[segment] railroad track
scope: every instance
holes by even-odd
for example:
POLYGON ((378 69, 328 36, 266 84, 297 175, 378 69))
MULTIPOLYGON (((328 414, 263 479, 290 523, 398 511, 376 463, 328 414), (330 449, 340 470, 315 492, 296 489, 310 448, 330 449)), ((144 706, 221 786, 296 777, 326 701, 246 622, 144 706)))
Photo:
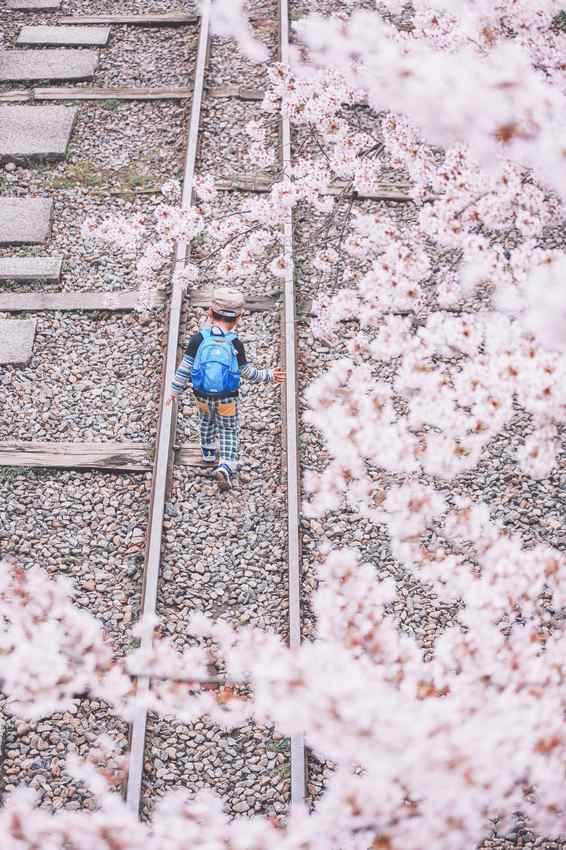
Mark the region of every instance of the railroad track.
MULTIPOLYGON (((284 250, 290 260, 285 279, 284 322, 285 361, 287 368, 286 394, 285 399, 286 445, 288 522, 289 602, 289 643, 292 648, 297 648, 301 642, 301 558, 299 532, 299 511, 300 499, 298 441, 297 395, 298 391, 296 369, 297 358, 296 343, 296 299, 294 283, 293 242, 293 226, 292 213, 288 212, 284 227, 284 250)), ((306 784, 306 759, 304 736, 293 736, 291 740, 291 802, 298 803, 304 801, 306 784)), ((284 65, 289 65, 289 15, 288 0, 279 0, 280 22, 280 58, 284 65)), ((286 173, 291 162, 291 137, 289 117, 284 115, 281 122, 281 140, 283 167, 286 173)))
MULTIPOLYGON (((300 587, 301 580, 299 528, 299 471, 297 437, 297 401, 294 267, 290 262, 284 286, 284 314, 282 324, 282 346, 287 374, 285 397, 283 405, 288 513, 287 532, 289 606, 289 644, 296 647, 301 642, 300 587)), ((142 616, 156 615, 163 535, 163 520, 175 440, 175 415, 172 407, 164 403, 176 369, 176 358, 182 327, 183 287, 177 285, 173 291, 169 319, 167 351, 162 385, 158 436, 152 485, 149 527, 144 574, 142 616)), ((210 7, 208 3, 202 10, 197 62, 194 83, 184 175, 183 207, 189 207, 193 201, 192 186, 197 157, 201 110, 204 94, 209 43, 210 7)), ((133 812, 140 812, 141 806, 147 723, 147 711, 140 708, 132 724, 128 775, 126 795, 128 805, 133 812)), ((291 803, 303 802, 305 797, 305 746, 303 736, 294 736, 290 743, 290 773, 291 803)), ((288 63, 289 37, 287 0, 280 0, 280 54, 282 62, 288 63)), ((289 119, 285 117, 281 123, 281 149, 284 168, 291 162, 291 145, 289 119)), ((284 225, 284 253, 291 258, 293 253, 293 225, 290 213, 284 225)), ((190 259, 190 244, 178 243, 176 255, 177 265, 190 259)), ((138 681, 138 690, 142 693, 151 686, 148 678, 138 681)), ((152 642, 149 635, 144 641, 152 642)))
MULTIPOLYGON (((149 525, 143 581, 142 616, 152 616, 156 614, 165 504, 174 441, 175 419, 172 406, 166 406, 165 400, 175 372, 177 353, 181 331, 181 319, 183 299, 183 289, 180 284, 173 288, 169 318, 166 358, 161 393, 158 434, 151 492, 149 525)), ((196 163, 201 112, 209 38, 210 8, 208 3, 203 9, 201 18, 197 60, 189 125, 188 141, 184 168, 182 206, 187 208, 192 202, 192 187, 196 163)), ((126 797, 129 808, 136 812, 140 812, 147 720, 147 711, 143 708, 137 712, 132 724, 126 797)), ((189 259, 190 245, 179 242, 176 253, 176 263, 183 263, 189 259)), ((150 687, 148 678, 138 679, 138 693, 142 693, 150 687)), ((149 636, 144 641, 152 641, 149 636)))
MULTIPOLYGON (((69 479, 81 493, 80 501, 88 500, 88 486, 100 486, 100 469, 108 470, 128 493, 143 473, 151 479, 150 504, 145 547, 140 614, 160 614, 160 586, 164 557, 168 557, 165 515, 175 469, 198 466, 196 446, 177 446, 177 413, 163 403, 175 369, 179 345, 186 332, 187 312, 207 303, 200 291, 184 294, 180 286, 173 286, 167 313, 166 350, 161 382, 156 446, 136 440, 93 443, 68 439, 66 443, 18 438, 0 442, 0 488, 3 469, 48 469, 48 486, 56 493, 55 502, 62 500, 69 479)), ((53 109, 51 101, 81 100, 115 109, 118 102, 187 100, 188 128, 183 170, 183 205, 191 205, 203 106, 207 98, 229 97, 244 101, 258 101, 258 92, 251 86, 207 84, 207 58, 210 46, 209 9, 205 6, 198 21, 195 70, 190 84, 146 87, 124 86, 54 86, 41 83, 21 89, 0 86, 0 100, 9 110, 24 103, 28 109, 53 109)), ((9 315, 10 329, 18 325, 34 326, 21 365, 31 358, 36 326, 41 339, 44 317, 66 315, 60 311, 89 311, 95 318, 102 309, 109 323, 121 322, 123 313, 134 309, 137 295, 135 289, 110 294, 101 290, 53 291, 61 279, 62 258, 55 256, 35 257, 23 247, 12 257, 0 248, 0 280, 11 281, 8 291, 0 294, 0 314, 9 315), (42 280, 47 291, 19 294, 17 283, 42 280)), ((284 441, 287 526, 284 560, 287 566, 288 612, 285 630, 293 647, 301 640, 300 598, 299 477, 297 450, 297 388, 295 370, 295 296, 292 262, 285 281, 280 348, 288 376, 281 411, 284 441)), ((132 724, 129 738, 130 764, 125 793, 131 811, 148 814, 143 801, 152 780, 146 774, 148 742, 148 715, 140 710, 132 724)), ((302 736, 291 739, 288 756, 276 756, 290 762, 288 779, 280 783, 279 798, 299 802, 305 798, 305 751, 302 736)), ((156 22, 128 16, 74 16, 60 19, 61 26, 97 25, 106 27, 156 22)), ((81 604, 89 605, 91 595, 106 586, 112 594, 113 580, 101 568, 79 586, 86 588, 81 604)), ((280 59, 288 61, 288 0, 280 0, 280 59)), ((130 610, 137 591, 133 582, 124 582, 124 592, 118 587, 115 604, 130 610)), ((281 151, 284 165, 291 160, 290 129, 285 119, 281 127, 281 151)), ((48 211, 55 221, 42 235, 46 245, 58 240, 58 209, 48 211)), ((252 296, 248 300, 258 309, 275 314, 276 300, 252 296)), ((293 229, 290 215, 284 226, 285 252, 292 259, 293 229)), ((121 202, 122 195, 144 202, 145 195, 129 188, 106 193, 121 202)), ((191 245, 177 244, 176 266, 189 260, 191 245)), ((129 531, 126 540, 138 547, 145 522, 140 519, 133 535, 129 531)), ((4 160, 27 163, 27 153, 4 152, 4 160)), ((191 15, 182 20, 157 22, 175 26, 196 23, 191 15)), ((116 632, 129 629, 131 614, 122 622, 118 612, 116 632)), ((63 161, 69 140, 68 135, 54 158, 63 161)), ((140 695, 152 685, 143 677, 137 684, 140 695)), ((106 511, 112 511, 122 497, 112 497, 106 511)), ((82 709, 86 723, 90 708, 87 700, 82 709)), ((88 196, 105 195, 96 185, 88 196)), ((19 545, 26 552, 25 543, 10 546, 17 556, 19 545)), ((73 312, 68 324, 80 321, 73 312)), ((45 510, 48 518, 52 509, 48 500, 45 510)), ((70 555, 72 565, 82 556, 70 555)), ((236 180, 231 188, 242 190, 236 180)), ((11 245, 10 235, 3 244, 11 245)), ((33 59, 40 64, 41 55, 33 59)))

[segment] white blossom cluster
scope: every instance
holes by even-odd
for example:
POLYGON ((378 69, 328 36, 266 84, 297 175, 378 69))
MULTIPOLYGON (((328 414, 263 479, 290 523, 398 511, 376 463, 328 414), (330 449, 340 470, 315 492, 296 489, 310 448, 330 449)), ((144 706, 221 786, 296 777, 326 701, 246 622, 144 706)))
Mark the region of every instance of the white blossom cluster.
POLYGON ((181 656, 171 643, 157 639, 146 657, 136 651, 123 662, 112 662, 99 626, 74 608, 61 583, 48 580, 37 568, 26 573, 3 563, 5 581, 0 599, 0 619, 3 623, 3 687, 22 716, 34 716, 67 707, 73 695, 100 694, 127 720, 137 701, 127 673, 155 677, 151 709, 187 722, 204 712, 226 728, 250 718, 260 724, 273 723, 283 736, 306 731, 309 746, 337 765, 325 795, 313 813, 295 810, 284 829, 261 819, 229 822, 214 795, 202 794, 191 802, 178 792, 162 801, 151 825, 139 825, 113 792, 107 757, 96 751, 87 765, 71 757, 66 769, 90 787, 100 806, 96 814, 60 811, 56 816, 34 808, 34 795, 20 789, 7 797, 0 815, 2 847, 32 850, 41 835, 46 847, 109 850, 184 848, 190 823, 198 845, 214 840, 225 847, 310 848, 380 845, 420 848, 423 834, 457 847, 477 841, 488 818, 501 817, 525 806, 535 826, 549 836, 564 829, 560 791, 565 742, 562 718, 566 705, 561 629, 548 633, 539 597, 545 588, 557 606, 565 604, 564 557, 545 545, 529 551, 490 519, 486 506, 462 503, 452 510, 432 487, 392 488, 378 510, 391 535, 395 558, 408 566, 421 563, 420 577, 432 583, 445 599, 466 598, 459 625, 451 628, 436 642, 434 662, 426 664, 415 642, 400 634, 385 609, 396 593, 391 581, 377 582, 374 566, 362 562, 356 551, 334 551, 321 563, 314 600, 318 639, 292 651, 277 636, 252 628, 235 628, 195 614, 186 625, 191 635, 211 640, 231 682, 246 681, 254 699, 240 696, 237 689, 205 690, 207 657, 198 648, 181 656), (29 594, 40 592, 56 604, 49 644, 33 635, 19 647, 15 640, 30 623, 29 594), (48 661, 54 669, 49 680, 26 690, 27 670, 43 670, 48 661), (445 542, 432 548, 424 541, 432 522, 445 542), (73 651, 67 638, 72 631, 78 650, 73 651), (525 623, 515 622, 519 610, 525 623), (83 636, 75 629, 83 621, 83 636))

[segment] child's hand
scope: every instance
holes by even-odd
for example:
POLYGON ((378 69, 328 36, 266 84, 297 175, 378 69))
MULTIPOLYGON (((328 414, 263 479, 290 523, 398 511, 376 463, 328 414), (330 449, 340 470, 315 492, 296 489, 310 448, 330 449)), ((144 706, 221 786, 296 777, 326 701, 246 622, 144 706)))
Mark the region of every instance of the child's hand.
POLYGON ((172 402, 172 401, 177 399, 177 395, 173 393, 167 398, 166 402, 166 406, 169 406, 172 402))
POLYGON ((273 382, 280 384, 284 382, 286 377, 285 372, 282 368, 278 367, 273 370, 273 382))

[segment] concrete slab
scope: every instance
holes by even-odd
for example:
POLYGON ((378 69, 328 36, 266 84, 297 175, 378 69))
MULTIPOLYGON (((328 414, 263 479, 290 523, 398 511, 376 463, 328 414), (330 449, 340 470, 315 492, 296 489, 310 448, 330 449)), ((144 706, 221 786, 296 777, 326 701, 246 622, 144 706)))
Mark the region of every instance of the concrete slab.
POLYGON ((31 359, 36 328, 36 319, 29 320, 0 320, 0 365, 27 365, 31 359))
POLYGON ((0 106, 0 163, 21 159, 30 160, 60 160, 65 158, 68 145, 77 111, 77 107, 53 106, 8 106, 0 106))
POLYGON ((48 46, 52 45, 67 46, 107 46, 110 34, 110 27, 50 26, 24 26, 20 31, 17 41, 17 45, 35 45, 48 46))
POLYGON ((0 258, 0 281, 12 281, 23 282, 40 280, 51 281, 59 281, 61 274, 63 257, 44 257, 8 257, 0 258))
POLYGON ((9 50, 0 50, 0 82, 30 82, 44 80, 74 80, 78 81, 92 79, 96 69, 98 59, 97 52, 93 50, 25 50, 11 49, 9 50))
POLYGON ((26 11, 55 11, 60 10, 61 6, 62 0, 8 0, 7 6, 9 10, 26 11))
POLYGON ((47 198, 15 198, 0 197, 0 245, 21 244, 36 244, 46 241, 49 235, 52 206, 52 200, 47 198))

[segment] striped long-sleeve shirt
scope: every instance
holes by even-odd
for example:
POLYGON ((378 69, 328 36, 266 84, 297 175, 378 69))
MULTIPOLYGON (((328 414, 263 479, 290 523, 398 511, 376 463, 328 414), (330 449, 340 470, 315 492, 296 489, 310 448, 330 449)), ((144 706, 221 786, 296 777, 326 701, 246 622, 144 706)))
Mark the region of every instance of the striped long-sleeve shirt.
MULTIPOLYGON (((196 333, 190 338, 183 358, 177 369, 172 385, 172 393, 176 395, 182 394, 190 383, 192 370, 197 351, 203 340, 202 333, 196 333)), ((241 377, 253 383, 270 383, 273 379, 273 369, 258 369, 248 364, 243 343, 237 338, 232 341, 237 354, 239 370, 241 377)), ((240 394, 236 391, 224 393, 225 397, 236 397, 240 394)), ((196 397, 206 397, 201 393, 195 391, 196 397)))

